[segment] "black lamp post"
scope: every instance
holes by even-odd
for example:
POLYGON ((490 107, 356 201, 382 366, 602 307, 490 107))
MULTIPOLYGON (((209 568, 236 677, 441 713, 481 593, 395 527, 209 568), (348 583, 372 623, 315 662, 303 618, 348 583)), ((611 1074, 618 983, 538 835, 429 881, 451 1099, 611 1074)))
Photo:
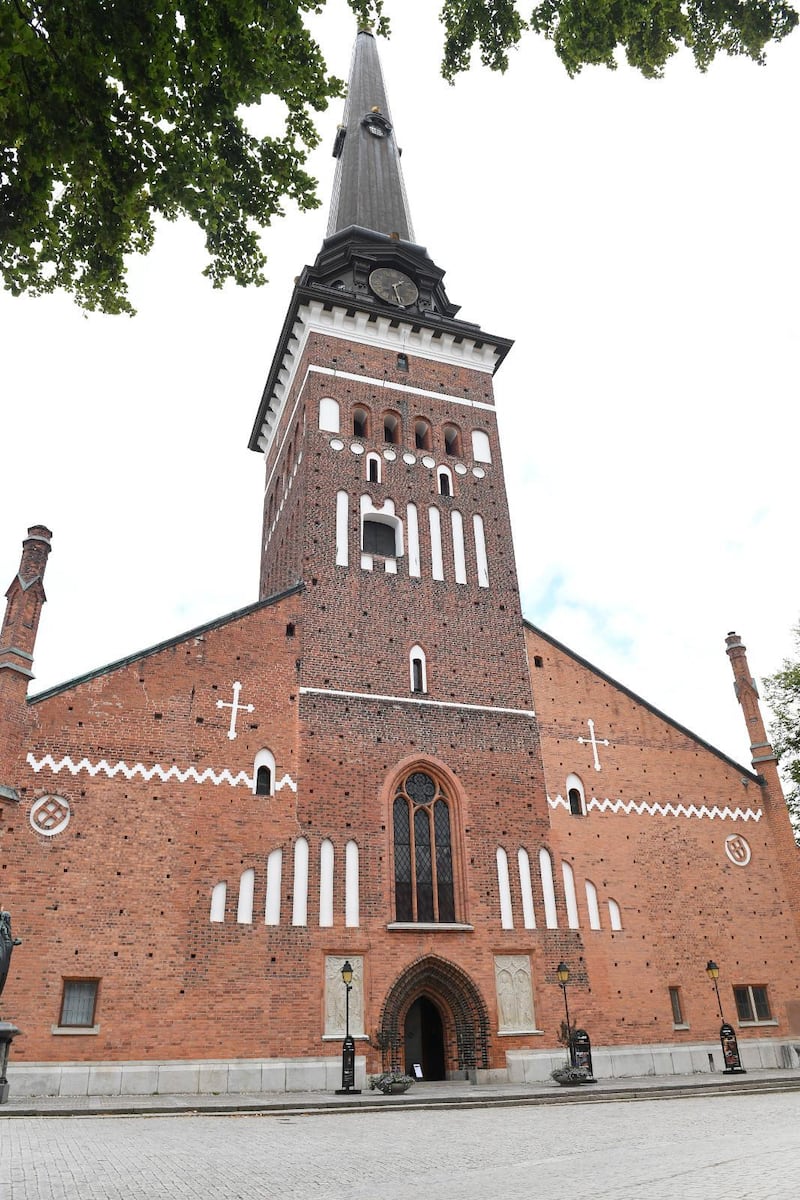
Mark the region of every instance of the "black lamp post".
POLYGON ((353 969, 350 962, 346 960, 341 969, 342 980, 345 987, 346 1006, 345 1004, 346 1028, 342 1051, 342 1087, 336 1090, 336 1094, 360 1094, 360 1089, 355 1088, 355 1044, 349 1030, 349 997, 352 989, 353 969))
POLYGON ((567 1042, 569 1053, 570 1065, 575 1066, 573 1042, 568 1005, 567 994, 567 985, 570 973, 569 968, 562 960, 557 967, 556 971, 560 986, 563 990, 565 1007, 567 1038, 567 1042))
POLYGON ((725 1021, 718 986, 719 968, 714 960, 708 960, 706 967, 706 972, 714 984, 719 1014, 721 1022, 720 1033, 720 1040, 724 1064, 724 1073, 747 1073, 741 1063, 735 1031, 732 1026, 725 1021))

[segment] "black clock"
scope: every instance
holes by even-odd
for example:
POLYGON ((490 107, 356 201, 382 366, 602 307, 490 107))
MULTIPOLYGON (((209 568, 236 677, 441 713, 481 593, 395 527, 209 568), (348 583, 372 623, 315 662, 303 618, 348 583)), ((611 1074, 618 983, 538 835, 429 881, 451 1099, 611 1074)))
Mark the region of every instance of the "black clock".
POLYGON ((418 288, 411 278, 395 268, 383 267, 372 271, 369 277, 369 285, 377 296, 391 304, 401 307, 406 307, 414 303, 419 295, 418 288))

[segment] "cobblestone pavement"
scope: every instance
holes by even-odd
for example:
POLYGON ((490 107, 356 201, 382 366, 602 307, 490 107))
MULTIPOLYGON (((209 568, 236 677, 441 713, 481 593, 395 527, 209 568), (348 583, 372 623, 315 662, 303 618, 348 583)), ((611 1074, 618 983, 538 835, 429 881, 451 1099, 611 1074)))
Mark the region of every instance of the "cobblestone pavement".
POLYGON ((623 1200, 644 1195, 653 1200, 795 1200, 800 1193, 800 1092, 781 1094, 731 1095, 560 1106, 428 1111, 410 1109, 381 1112, 215 1116, 187 1114, 144 1117, 0 1118, 0 1197, 4 1200, 165 1200, 199 1196, 206 1200, 308 1200, 322 1196, 345 1200, 369 1200, 402 1194, 421 1195, 427 1200, 484 1200, 488 1197, 587 1200, 623 1200))

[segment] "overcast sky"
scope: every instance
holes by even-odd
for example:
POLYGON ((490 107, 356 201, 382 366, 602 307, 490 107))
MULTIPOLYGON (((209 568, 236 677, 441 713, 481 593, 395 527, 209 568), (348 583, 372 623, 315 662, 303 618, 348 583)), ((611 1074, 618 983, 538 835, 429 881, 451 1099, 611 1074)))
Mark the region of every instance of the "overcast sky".
MULTIPOLYGON (((430 0, 389 2, 395 29, 381 53, 417 239, 446 271, 448 292, 464 318, 517 342, 495 381, 524 610, 529 619, 740 762, 749 763, 748 743, 723 648, 727 631, 742 634, 755 675, 770 673, 791 650, 791 629, 800 616, 800 568, 797 550, 797 343, 800 258, 797 116, 800 100, 800 33, 769 52, 767 67, 721 59, 704 77, 681 55, 661 81, 645 81, 627 68, 588 70, 571 82, 546 42, 529 37, 502 78, 478 67, 451 88, 438 77, 442 33, 430 0)), ((311 162, 324 204, 316 214, 291 214, 264 235, 270 284, 262 289, 213 291, 200 273, 205 263, 201 234, 183 223, 163 227, 153 252, 129 268, 136 318, 83 316, 65 296, 31 300, 0 294, 2 501, 0 508, 0 583, 12 581, 27 525, 42 522, 54 531, 33 693, 256 600, 263 473, 261 458, 245 448, 296 274, 316 256, 324 234, 334 163, 331 150, 341 102, 321 118, 324 143, 311 162)), ((343 0, 331 0, 316 25, 332 71, 346 76, 355 29, 343 0)))

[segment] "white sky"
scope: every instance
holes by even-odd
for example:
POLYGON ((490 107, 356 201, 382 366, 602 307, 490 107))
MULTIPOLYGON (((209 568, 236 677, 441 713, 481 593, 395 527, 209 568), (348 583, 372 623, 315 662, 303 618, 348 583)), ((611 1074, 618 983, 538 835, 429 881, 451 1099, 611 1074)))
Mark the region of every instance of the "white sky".
MULTIPOLYGON (((738 761, 748 763, 748 745, 724 651, 724 635, 733 628, 745 639, 754 674, 769 674, 791 650, 791 629, 800 615, 800 567, 796 528, 798 278, 800 273, 797 117, 800 86, 800 33, 769 52, 768 66, 722 59, 703 77, 684 56, 670 66, 665 80, 647 82, 629 70, 589 70, 571 82, 547 43, 529 36, 503 78, 478 67, 451 88, 437 74, 442 34, 430 0, 389 3, 395 31, 381 52, 417 238, 447 272, 448 293, 465 318, 517 342, 495 381, 525 615, 738 761)), ((43 522, 55 532, 36 658, 34 693, 257 599, 263 464, 245 447, 295 277, 315 257, 324 235, 334 162, 330 154, 341 101, 321 118, 324 140, 310 167, 319 180, 323 209, 277 222, 265 237, 270 286, 214 292, 200 273, 205 262, 201 235, 186 224, 165 226, 152 253, 129 269, 136 318, 84 316, 63 296, 28 301, 0 292, 0 463, 0 585, 12 581, 27 525, 43 522)), ((346 77, 355 29, 343 0, 332 0, 316 24, 331 70, 346 77)))

